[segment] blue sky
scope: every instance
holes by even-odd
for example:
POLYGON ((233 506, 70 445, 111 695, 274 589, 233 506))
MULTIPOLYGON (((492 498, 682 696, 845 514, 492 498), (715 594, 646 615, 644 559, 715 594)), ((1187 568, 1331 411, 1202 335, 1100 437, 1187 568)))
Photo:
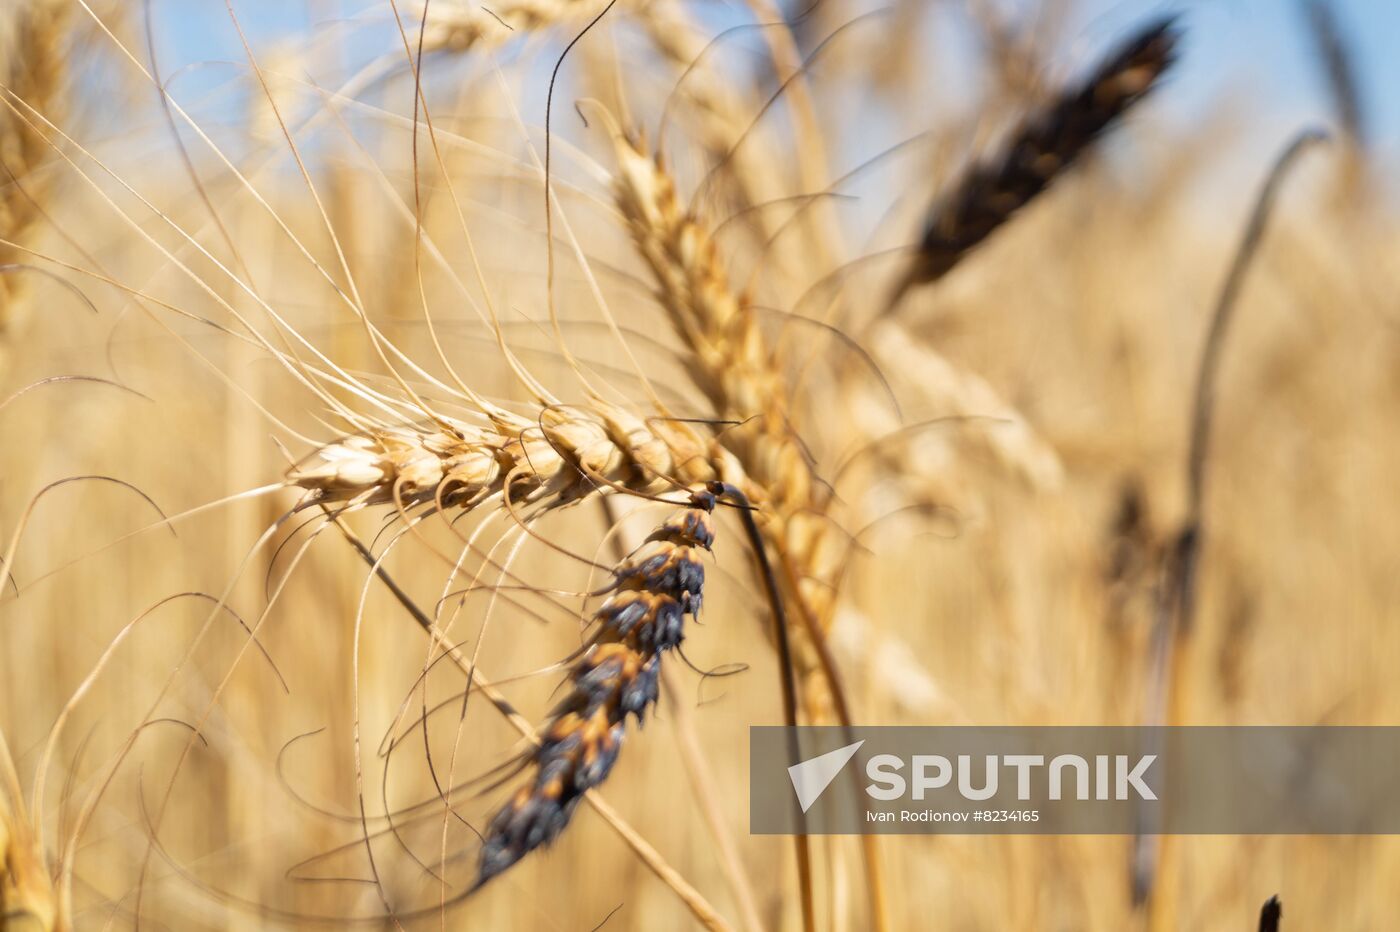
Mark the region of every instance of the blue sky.
MULTIPOLYGON (((1205 102, 1226 92, 1255 107, 1260 119, 1285 122, 1329 116, 1325 85, 1312 52, 1299 5, 1293 0, 1224 0, 1186 4, 1101 3, 1103 21, 1128 24, 1138 15, 1154 9, 1181 9, 1189 31, 1183 65, 1167 105, 1187 119, 1205 102)), ((1377 146, 1393 156, 1400 148, 1400 100, 1391 89, 1400 87, 1400 3, 1395 0, 1331 0, 1357 60, 1367 112, 1377 146)))
MULTIPOLYGON (((1069 31, 1078 60, 1086 61, 1131 25, 1167 11, 1181 12, 1188 33, 1182 63, 1158 106, 1163 116, 1188 128, 1215 102, 1226 98, 1236 103, 1242 120, 1248 120, 1241 153, 1254 163, 1305 123, 1327 122, 1330 116, 1324 81, 1313 58, 1298 0, 1081 0, 1079 18, 1069 31)), ((1391 168, 1400 156, 1400 96, 1391 89, 1400 87, 1400 0, 1332 0, 1358 63, 1376 163, 1393 183, 1398 174, 1391 168)), ((191 62, 214 60, 242 60, 242 52, 221 0, 154 0, 163 71, 191 62)), ((388 0, 235 0, 234 5, 255 46, 265 51, 279 39, 309 32, 313 23, 325 26, 352 12, 380 8, 387 14, 388 0)), ((175 92, 183 98, 230 78, 228 69, 212 68, 185 74, 175 92)), ((739 21, 738 4, 708 0, 709 21, 739 21)))

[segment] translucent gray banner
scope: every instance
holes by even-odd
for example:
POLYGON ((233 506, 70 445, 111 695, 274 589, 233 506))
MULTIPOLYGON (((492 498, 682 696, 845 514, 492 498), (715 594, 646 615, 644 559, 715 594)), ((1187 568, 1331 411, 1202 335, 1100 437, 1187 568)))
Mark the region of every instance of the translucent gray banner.
POLYGON ((1400 834, 1400 727, 871 727, 844 729, 836 727, 753 727, 750 736, 751 831, 756 834, 860 834, 1400 834))

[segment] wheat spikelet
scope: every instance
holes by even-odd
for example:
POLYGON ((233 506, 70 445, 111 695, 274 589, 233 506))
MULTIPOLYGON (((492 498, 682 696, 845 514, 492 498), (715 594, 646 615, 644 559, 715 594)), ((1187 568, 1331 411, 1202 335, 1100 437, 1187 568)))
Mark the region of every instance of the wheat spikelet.
POLYGON ((705 573, 700 551, 709 551, 714 538, 711 516, 715 501, 712 491, 695 493, 690 506, 676 513, 652 533, 642 547, 616 567, 610 595, 593 616, 598 628, 589 648, 572 670, 569 691, 539 736, 539 745, 528 754, 529 778, 492 819, 485 834, 476 887, 482 885, 563 832, 584 793, 606 780, 622 748, 629 716, 641 724, 647 711, 657 700, 662 656, 683 641, 685 615, 699 616, 705 573))
MULTIPOLYGON (((65 67, 64 37, 71 5, 50 0, 37 0, 31 3, 16 3, 0 20, 0 84, 33 108, 53 118, 61 104, 65 67)), ((50 144, 32 126, 7 111, 0 113, 0 241, 21 242, 28 236, 40 214, 39 205, 45 192, 45 181, 37 170, 50 151, 50 144)), ((0 273, 0 345, 18 322, 23 303, 20 277, 0 273)), ((0 244, 0 265, 21 261, 17 250, 0 244)))
POLYGON ((1002 154, 992 160, 976 165, 954 187, 951 193, 934 207, 914 257, 886 307, 893 308, 910 287, 935 281, 955 267, 964 257, 1059 177, 1124 113, 1151 90, 1174 61, 1178 34, 1172 17, 1146 25, 1104 61, 1084 83, 1065 92, 1045 108, 1026 119, 1002 154))

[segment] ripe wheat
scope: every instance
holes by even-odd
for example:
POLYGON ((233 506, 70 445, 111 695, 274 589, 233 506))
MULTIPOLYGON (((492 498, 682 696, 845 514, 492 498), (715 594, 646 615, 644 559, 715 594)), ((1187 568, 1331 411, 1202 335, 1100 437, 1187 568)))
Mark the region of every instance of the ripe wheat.
POLYGON ((743 481, 737 463, 686 423, 661 417, 646 419, 596 400, 586 408, 542 408, 534 421, 497 412, 485 426, 439 416, 436 424, 423 427, 387 427, 354 434, 318 449, 287 472, 287 483, 309 490, 308 503, 344 502, 354 506, 396 502, 408 505, 434 503, 439 507, 470 509, 496 496, 506 503, 568 504, 596 492, 627 490, 650 493, 678 485, 688 487, 719 479, 743 481))

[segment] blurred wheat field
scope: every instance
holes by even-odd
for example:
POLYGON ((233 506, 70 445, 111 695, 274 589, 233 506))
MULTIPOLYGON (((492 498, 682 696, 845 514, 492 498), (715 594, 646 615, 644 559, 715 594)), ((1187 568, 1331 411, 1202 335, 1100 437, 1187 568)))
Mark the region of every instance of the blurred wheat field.
MULTIPOLYGON (((1299 19, 1331 67, 1337 127, 1288 174, 1244 280, 1218 370, 1194 611, 1173 640, 1168 699, 1156 704, 1159 606, 1189 503, 1192 403, 1206 334, 1251 204, 1199 193, 1245 118, 1228 98, 1184 131, 1160 119, 1169 79, 1002 228, 884 312, 938 198, 1122 37, 1074 27, 1073 3, 1024 4, 1010 22, 995 4, 821 3, 803 17, 760 0, 721 11, 688 2, 309 2, 306 31, 260 32, 258 4, 151 6, 34 0, 0 9, 0 826, 2 928, 804 928, 801 870, 791 839, 748 834, 748 726, 783 723, 785 704, 772 604, 734 501, 715 506, 703 610, 665 660, 656 707, 631 725, 615 766, 557 838, 472 893, 483 836, 532 765, 504 703, 538 727, 582 688, 614 567, 707 482, 743 490, 789 611, 800 719, 878 724, 1388 724, 1399 711, 1396 554, 1400 552, 1400 336, 1394 315, 1400 230, 1384 170, 1368 153, 1336 19, 1299 19), (967 101, 932 99, 918 39, 932 24, 967 54, 967 101), (233 59, 172 61, 169 42, 204 31, 222 35, 233 59)), ((810 911, 817 929, 1253 929, 1269 896, 1283 899, 1285 929, 1387 929, 1396 910, 1400 848, 1391 837, 1166 837, 1133 879, 1143 843, 1127 836, 813 838, 810 911)), ((1235 167, 1231 184, 1253 192, 1269 172, 1268 159, 1235 167)), ((1189 11, 1177 69, 1193 67, 1189 11)), ((1123 33, 1161 12, 1129 9, 1123 33)))

